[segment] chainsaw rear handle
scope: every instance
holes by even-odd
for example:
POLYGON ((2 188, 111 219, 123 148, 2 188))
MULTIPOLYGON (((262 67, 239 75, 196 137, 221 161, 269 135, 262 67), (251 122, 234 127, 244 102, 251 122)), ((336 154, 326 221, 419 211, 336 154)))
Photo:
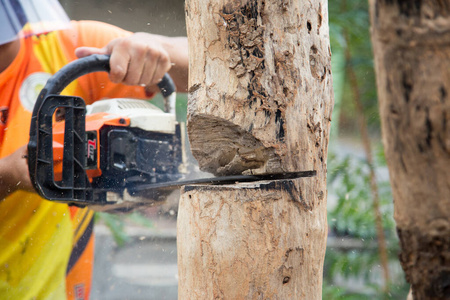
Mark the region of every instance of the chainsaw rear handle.
MULTIPOLYGON (((32 114, 30 129, 30 140, 28 146, 28 161, 30 178, 37 192, 45 198, 52 200, 61 200, 66 202, 71 199, 78 203, 88 202, 92 200, 92 189, 84 168, 85 150, 85 104, 82 98, 76 97, 58 96, 71 82, 84 75, 95 72, 110 72, 109 56, 96 54, 75 60, 62 68, 49 79, 37 98, 32 114), (65 118, 64 157, 73 157, 73 161, 63 160, 63 180, 59 182, 54 182, 52 129, 53 113, 58 108, 65 108, 65 118)), ((175 101, 175 86, 170 76, 166 73, 158 85, 165 100, 166 112, 174 113, 175 101)))

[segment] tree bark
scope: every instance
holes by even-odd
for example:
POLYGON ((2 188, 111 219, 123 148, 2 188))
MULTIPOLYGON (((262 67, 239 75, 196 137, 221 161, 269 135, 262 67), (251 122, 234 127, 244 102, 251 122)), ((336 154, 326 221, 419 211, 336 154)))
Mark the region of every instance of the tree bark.
POLYGON ((400 261, 411 286, 414 299, 450 299, 450 103, 448 92, 450 87, 450 4, 445 1, 424 0, 420 1, 403 1, 371 0, 370 5, 372 28, 372 39, 374 50, 380 111, 385 151, 389 169, 394 199, 396 223, 401 246, 400 261))
POLYGON ((178 220, 179 299, 321 299, 322 271, 327 232, 326 211, 326 161, 331 113, 333 105, 327 7, 326 1, 263 1, 188 0, 185 5, 190 56, 189 78, 188 131, 192 151, 202 170, 218 175, 274 173, 304 170, 317 170, 317 176, 310 178, 208 187, 190 186, 182 190, 178 220))
POLYGON ((312 208, 302 198, 312 191, 301 191, 298 185, 289 180, 224 186, 198 187, 185 187, 182 191, 178 220, 178 235, 179 299, 321 299, 323 259, 326 245, 324 220, 327 212, 321 207, 312 208))

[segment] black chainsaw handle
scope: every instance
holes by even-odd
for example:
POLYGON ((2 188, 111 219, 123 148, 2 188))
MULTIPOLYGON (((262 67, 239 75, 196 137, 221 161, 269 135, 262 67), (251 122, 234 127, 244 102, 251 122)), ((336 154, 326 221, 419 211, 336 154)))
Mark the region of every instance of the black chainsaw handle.
MULTIPOLYGON (((82 58, 78 59, 70 63, 63 67, 48 80, 44 88, 39 96, 35 106, 39 107, 40 102, 47 96, 53 94, 58 94, 74 80, 82 76, 90 73, 103 71, 108 73, 110 70, 110 55, 105 55, 95 54, 82 58)), ((162 95, 166 98, 175 92, 175 85, 170 75, 166 73, 160 82, 157 84, 160 89, 162 95)))
MULTIPOLYGON (((109 63, 110 59, 109 55, 94 54, 94 55, 87 56, 76 60, 64 66, 49 79, 39 95, 34 106, 30 130, 30 135, 35 135, 36 129, 36 117, 45 98, 50 95, 59 95, 71 82, 84 75, 95 72, 110 72, 110 67, 109 63)), ((163 77, 161 81, 157 84, 164 98, 167 98, 175 92, 175 85, 170 75, 166 73, 163 77)))
MULTIPOLYGON (((35 134, 37 129, 36 118, 39 111, 46 97, 50 95, 59 95, 71 82, 84 75, 95 72, 110 72, 110 67, 109 63, 110 59, 109 55, 94 54, 94 55, 87 56, 76 60, 64 66, 49 79, 37 98, 33 111, 30 130, 30 136, 35 134)), ((171 96, 175 93, 175 85, 170 75, 166 73, 163 77, 161 81, 157 84, 164 98, 167 98, 171 96)))

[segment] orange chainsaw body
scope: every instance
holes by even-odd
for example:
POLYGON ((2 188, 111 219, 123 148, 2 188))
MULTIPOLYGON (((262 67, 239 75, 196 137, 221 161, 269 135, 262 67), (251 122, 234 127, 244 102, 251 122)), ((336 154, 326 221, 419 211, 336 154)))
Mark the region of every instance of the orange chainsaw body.
MULTIPOLYGON (((96 137, 100 137, 100 131, 105 125, 120 127, 128 127, 130 124, 130 119, 126 117, 121 117, 109 114, 110 113, 97 113, 86 116, 86 132, 95 132, 96 137)), ((62 167, 64 144, 64 121, 54 122, 53 129, 53 150, 54 172, 54 177, 55 181, 60 181, 62 178, 63 167, 62 167)), ((98 177, 102 175, 102 171, 100 167, 100 149, 98 139, 87 139, 87 147, 86 151, 88 160, 92 156, 96 156, 96 167, 92 167, 86 170, 90 182, 94 177, 98 177)))

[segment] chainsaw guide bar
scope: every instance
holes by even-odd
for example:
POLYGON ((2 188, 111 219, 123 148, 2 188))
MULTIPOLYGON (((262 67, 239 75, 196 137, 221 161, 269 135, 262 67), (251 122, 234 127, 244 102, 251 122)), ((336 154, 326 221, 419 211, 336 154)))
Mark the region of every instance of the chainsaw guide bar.
POLYGON ((307 171, 289 172, 268 174, 248 175, 234 175, 215 177, 207 178, 203 178, 188 180, 183 180, 175 182, 164 182, 152 184, 142 184, 131 189, 130 190, 131 193, 152 190, 154 189, 159 190, 171 190, 180 188, 187 185, 220 185, 240 183, 261 181, 270 180, 281 180, 294 179, 308 177, 312 177, 316 175, 316 171, 312 170, 311 171, 307 171))
POLYGON ((312 177, 316 176, 316 170, 309 171, 287 172, 281 173, 250 175, 235 175, 195 179, 189 180, 182 180, 174 182, 165 182, 150 184, 140 184, 134 187, 130 187, 120 195, 116 193, 109 193, 108 201, 101 203, 89 203, 88 206, 92 209, 103 212, 118 213, 128 212, 135 209, 161 204, 169 194, 174 193, 183 186, 195 186, 204 185, 208 186, 215 185, 229 185, 241 183, 246 183, 268 181, 297 179, 299 178, 312 177), (161 203, 160 196, 163 199, 161 203))

